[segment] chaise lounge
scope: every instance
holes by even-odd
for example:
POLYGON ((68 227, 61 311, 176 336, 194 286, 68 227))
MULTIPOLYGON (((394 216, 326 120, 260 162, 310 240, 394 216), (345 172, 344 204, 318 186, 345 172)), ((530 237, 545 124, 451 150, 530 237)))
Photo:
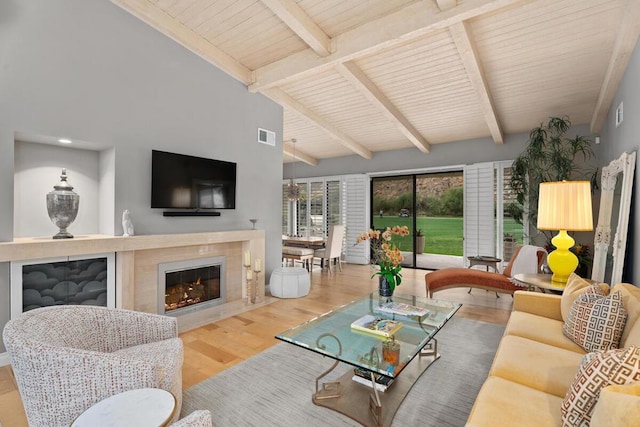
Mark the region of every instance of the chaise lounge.
MULTIPOLYGON (((432 298, 434 292, 450 288, 463 287, 482 289, 499 293, 505 293, 513 295, 516 290, 523 290, 523 287, 515 284, 511 281, 512 276, 517 273, 513 269, 515 263, 521 253, 527 256, 535 254, 531 260, 525 261, 534 265, 534 271, 538 271, 544 260, 546 255, 544 249, 525 245, 517 248, 509 263, 502 273, 491 272, 468 268, 447 268, 425 274, 425 281, 428 298, 432 298)), ((520 259, 519 263, 524 260, 520 259)))

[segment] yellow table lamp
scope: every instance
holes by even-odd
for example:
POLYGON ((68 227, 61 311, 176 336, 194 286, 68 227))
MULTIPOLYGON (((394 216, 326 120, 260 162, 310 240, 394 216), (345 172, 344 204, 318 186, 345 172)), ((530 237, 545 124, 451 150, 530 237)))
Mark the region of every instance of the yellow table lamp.
POLYGON ((578 259, 574 253, 569 250, 575 243, 574 239, 568 235, 566 231, 593 231, 593 225, 590 181, 561 181, 559 182, 549 182, 541 183, 539 191, 537 228, 541 230, 560 230, 551 242, 557 248, 547 256, 547 263, 553 273, 552 282, 566 283, 569 275, 578 267, 578 259))

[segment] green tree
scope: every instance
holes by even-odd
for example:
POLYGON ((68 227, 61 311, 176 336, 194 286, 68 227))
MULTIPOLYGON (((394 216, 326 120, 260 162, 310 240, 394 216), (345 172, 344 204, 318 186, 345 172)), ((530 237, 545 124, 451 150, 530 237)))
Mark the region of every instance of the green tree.
POLYGON ((446 215, 453 216, 462 216, 464 203, 463 204, 464 196, 463 187, 456 187, 458 188, 453 188, 448 191, 441 197, 442 213, 446 215))
POLYGON ((413 194, 408 192, 402 194, 396 199, 397 203, 396 207, 398 212, 402 209, 407 209, 410 211, 414 210, 413 209, 413 194))
POLYGON ((425 212, 426 216, 440 216, 442 211, 441 203, 440 199, 435 197, 427 196, 425 199, 425 212))
POLYGON ((382 210, 385 214, 390 214, 388 213, 395 209, 393 209, 393 201, 389 200, 388 198, 378 197, 374 197, 373 204, 373 213, 377 213, 382 210))

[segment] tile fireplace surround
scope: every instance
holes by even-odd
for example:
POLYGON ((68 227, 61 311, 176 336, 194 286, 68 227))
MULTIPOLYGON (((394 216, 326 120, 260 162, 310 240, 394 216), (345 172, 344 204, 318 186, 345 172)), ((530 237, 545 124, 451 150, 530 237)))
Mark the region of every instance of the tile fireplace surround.
MULTIPOLYGON (((226 303, 179 316, 178 321, 180 331, 187 330, 215 320, 251 309, 242 301, 246 291, 246 285, 242 268, 243 253, 250 250, 253 259, 259 258, 264 260, 265 246, 265 234, 263 230, 235 230, 217 232, 134 236, 128 237, 97 235, 77 236, 73 239, 63 240, 54 240, 49 237, 37 238, 18 238, 11 242, 0 242, 0 262, 34 260, 59 256, 87 255, 110 252, 116 252, 116 307, 158 314, 158 264, 177 261, 220 256, 226 257, 226 303)), ((259 275, 258 294, 263 303, 270 302, 265 297, 264 274, 259 275)))

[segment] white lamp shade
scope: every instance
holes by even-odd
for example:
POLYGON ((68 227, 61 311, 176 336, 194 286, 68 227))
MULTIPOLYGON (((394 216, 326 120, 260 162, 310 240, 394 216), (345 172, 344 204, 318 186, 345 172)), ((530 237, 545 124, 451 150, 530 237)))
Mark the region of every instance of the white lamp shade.
POLYGON ((541 183, 539 188, 538 211, 537 228, 541 230, 593 231, 591 190, 589 181, 561 181, 541 183))

